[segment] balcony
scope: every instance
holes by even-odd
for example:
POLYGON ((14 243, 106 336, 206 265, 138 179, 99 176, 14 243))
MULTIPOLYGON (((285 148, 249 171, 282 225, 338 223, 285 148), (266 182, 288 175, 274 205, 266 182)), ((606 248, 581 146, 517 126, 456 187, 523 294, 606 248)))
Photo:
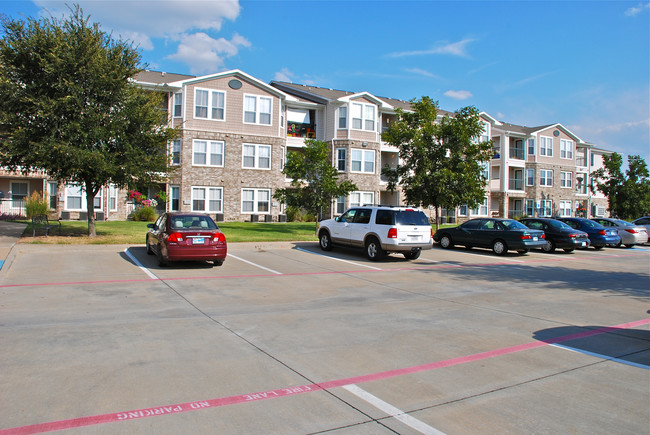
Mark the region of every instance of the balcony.
POLYGON ((518 141, 518 144, 513 146, 512 144, 509 148, 509 155, 510 159, 513 159, 524 160, 525 158, 523 143, 524 142, 518 141))
POLYGON ((315 125, 313 124, 298 123, 292 122, 287 125, 287 137, 306 138, 316 138, 316 132, 315 125))
POLYGON ((524 182, 523 178, 510 178, 509 181, 508 190, 513 191, 521 191, 523 192, 525 190, 524 186, 524 182))

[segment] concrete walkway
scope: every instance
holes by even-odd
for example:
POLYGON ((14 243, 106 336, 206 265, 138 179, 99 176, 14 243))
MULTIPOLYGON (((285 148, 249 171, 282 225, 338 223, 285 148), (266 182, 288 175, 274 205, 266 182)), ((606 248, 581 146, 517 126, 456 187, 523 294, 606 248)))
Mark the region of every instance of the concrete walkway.
POLYGON ((13 247, 20 238, 28 224, 4 221, 0 221, 0 271, 13 247))

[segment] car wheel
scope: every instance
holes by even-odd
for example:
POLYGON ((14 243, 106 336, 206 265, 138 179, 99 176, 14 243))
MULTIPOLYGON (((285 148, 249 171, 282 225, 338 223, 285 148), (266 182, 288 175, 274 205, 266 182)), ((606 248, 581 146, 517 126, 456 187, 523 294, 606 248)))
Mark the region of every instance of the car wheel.
POLYGON ((614 247, 619 248, 621 247, 622 243, 620 240, 619 242, 613 245, 614 247))
POLYGON ((319 236, 319 244, 322 250, 325 251, 329 251, 332 249, 331 240, 329 233, 326 231, 321 231, 320 235, 319 236))
POLYGON ((566 253, 571 253, 575 250, 572 248, 565 248, 564 251, 566 253))
POLYGON ((492 249, 495 254, 500 255, 504 255, 506 254, 508 249, 506 243, 502 240, 495 240, 492 245, 492 249))
POLYGON ((420 257, 421 251, 421 249, 417 249, 417 250, 409 252, 403 254, 406 259, 409 260, 414 260, 420 257))
POLYGON ((594 246, 595 250, 602 250, 604 247, 605 246, 594 246))
POLYGON ((213 260, 213 266, 222 266, 224 261, 225 260, 213 260))
POLYGON ((153 255, 154 253, 149 242, 149 237, 147 237, 146 240, 146 251, 148 255, 153 255))
POLYGON ((516 251, 519 252, 517 253, 524 255, 522 254, 526 254, 531 250, 529 249, 523 249, 521 250, 516 251))
POLYGON ((632 248, 636 245, 632 244, 626 244, 625 247, 628 248, 632 248))
POLYGON ((440 239, 439 243, 441 247, 447 249, 453 247, 453 243, 449 235, 447 234, 443 234, 440 239))
POLYGON ((383 248, 382 250, 380 243, 376 238, 372 237, 366 243, 366 254, 368 259, 372 261, 377 261, 384 256, 383 248))
POLYGON ((545 252, 550 253, 555 251, 556 247, 553 241, 547 239, 546 242, 547 243, 543 246, 542 247, 542 251, 545 252))
POLYGON ((168 265, 168 261, 164 258, 162 254, 162 249, 161 251, 160 246, 158 246, 157 254, 158 264, 161 267, 165 267, 168 265))

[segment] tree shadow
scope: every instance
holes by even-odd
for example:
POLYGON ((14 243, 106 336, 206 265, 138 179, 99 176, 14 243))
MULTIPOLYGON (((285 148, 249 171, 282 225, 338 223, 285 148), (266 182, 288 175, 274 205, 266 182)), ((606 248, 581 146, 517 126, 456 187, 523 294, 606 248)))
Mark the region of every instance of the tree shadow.
POLYGON ((459 280, 486 281, 494 283, 502 282, 507 284, 536 285, 535 289, 540 287, 556 288, 574 291, 596 291, 606 294, 631 296, 645 301, 650 300, 650 278, 646 272, 623 272, 601 271, 589 269, 578 269, 554 266, 515 264, 496 264, 494 265, 470 265, 458 268, 436 268, 429 271, 431 273, 452 275, 459 280))
POLYGON ((606 359, 615 359, 620 362, 650 369, 650 330, 614 328, 598 326, 586 326, 582 327, 572 326, 563 326, 536 331, 533 335, 534 339, 571 350, 606 359))

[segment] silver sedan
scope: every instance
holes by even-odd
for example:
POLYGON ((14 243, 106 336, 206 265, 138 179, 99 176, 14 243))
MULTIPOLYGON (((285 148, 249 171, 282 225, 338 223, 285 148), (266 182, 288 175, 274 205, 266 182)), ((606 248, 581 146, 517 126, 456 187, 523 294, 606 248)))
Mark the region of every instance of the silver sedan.
POLYGON ((638 244, 643 244, 648 242, 648 234, 647 230, 644 226, 631 223, 623 220, 612 218, 593 218, 592 220, 606 227, 615 227, 618 231, 621 241, 618 246, 623 245, 630 248, 638 244))

